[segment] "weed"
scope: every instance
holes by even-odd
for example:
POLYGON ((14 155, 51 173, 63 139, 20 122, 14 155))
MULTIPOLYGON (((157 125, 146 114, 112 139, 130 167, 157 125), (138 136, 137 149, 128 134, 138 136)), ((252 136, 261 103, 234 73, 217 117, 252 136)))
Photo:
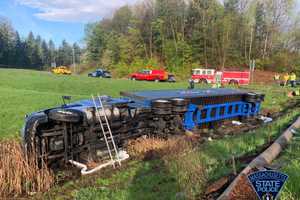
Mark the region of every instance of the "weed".
POLYGON ((12 140, 10 141, 2 141, 0 144, 0 196, 4 197, 13 196, 26 195, 31 194, 36 192, 47 191, 51 186, 54 182, 53 173, 46 167, 39 169, 34 156, 27 158, 23 153, 22 148, 19 142, 12 140))

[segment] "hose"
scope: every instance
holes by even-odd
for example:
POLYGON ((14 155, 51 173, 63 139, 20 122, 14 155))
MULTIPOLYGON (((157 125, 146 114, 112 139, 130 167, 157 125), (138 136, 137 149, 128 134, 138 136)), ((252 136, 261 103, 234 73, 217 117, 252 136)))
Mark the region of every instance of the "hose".
MULTIPOLYGON (((114 165, 116 161, 115 160, 107 162, 96 167, 92 169, 88 170, 88 169, 87 165, 84 164, 76 161, 70 160, 69 161, 69 162, 78 168, 81 169, 81 175, 88 175, 96 172, 102 169, 103 168, 108 167, 106 166, 114 165)), ((129 154, 125 151, 120 151, 118 152, 119 160, 120 162, 125 160, 129 158, 129 154)))

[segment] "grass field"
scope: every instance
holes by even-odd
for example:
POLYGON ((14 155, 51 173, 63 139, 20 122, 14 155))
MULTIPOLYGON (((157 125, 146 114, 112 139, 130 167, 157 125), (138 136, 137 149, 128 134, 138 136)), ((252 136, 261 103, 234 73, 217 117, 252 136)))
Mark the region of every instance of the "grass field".
MULTIPOLYGON (((72 96, 74 100, 89 98, 92 94, 96 94, 118 96, 120 91, 151 90, 159 89, 182 88, 187 88, 188 86, 187 82, 171 83, 159 83, 122 80, 105 79, 89 78, 85 75, 77 76, 59 76, 46 72, 42 72, 26 70, 0 69, 0 108, 0 138, 15 137, 18 135, 23 123, 25 114, 26 114, 46 108, 62 104, 61 95, 68 95, 72 96)), ((276 92, 271 86, 264 86, 260 91, 265 92, 267 96, 266 102, 262 105, 266 108, 280 109, 282 103, 284 103, 287 99, 285 92, 279 87, 276 92)), ((251 89, 255 89, 258 87, 252 86, 251 89)))
MULTIPOLYGON (((128 162, 125 167, 111 174, 107 172, 103 174, 99 173, 95 175, 70 181, 62 185, 54 187, 51 191, 45 194, 38 194, 35 198, 42 199, 148 199, 198 199, 203 190, 204 185, 221 177, 232 171, 232 167, 224 162, 234 156, 238 156, 249 153, 278 135, 300 112, 300 108, 295 108, 293 111, 279 119, 276 123, 262 127, 246 135, 233 136, 220 140, 216 140, 201 146, 191 153, 185 155, 184 159, 157 159, 146 161, 133 160, 128 162), (201 180, 196 178, 202 176, 201 180)), ((78 76, 58 76, 46 72, 0 69, 0 138, 18 138, 24 119, 24 115, 38 110, 62 104, 61 95, 71 95, 74 100, 89 98, 91 94, 96 94, 118 96, 120 91, 150 90, 155 89, 187 88, 187 82, 169 83, 138 82, 126 80, 100 79, 89 78, 84 75, 78 76)), ((277 111, 283 109, 288 99, 286 93, 291 89, 277 87, 270 85, 256 85, 246 87, 246 89, 255 90, 266 94, 266 100, 263 104, 263 109, 277 111)), ((284 167, 285 171, 298 177, 297 172, 300 168, 300 162, 296 159, 290 162, 287 158, 300 158, 292 151, 299 152, 299 144, 293 143, 292 150, 287 150, 284 154, 286 163, 291 163, 291 167, 284 167)), ((284 194, 290 195, 290 199, 300 199, 299 194, 300 188, 295 177, 284 190, 284 194)), ((242 167, 238 162, 238 168, 242 167)))
POLYGON ((42 72, 22 70, 4 69, 0 69, 0 108, 0 138, 11 137, 9 136, 15 137, 18 135, 24 121, 24 116, 29 113, 53 106, 62 104, 61 95, 68 95, 72 96, 74 101, 76 100, 88 98, 93 94, 109 95, 114 96, 118 96, 120 91, 130 91, 148 89, 146 90, 155 89, 180 88, 187 88, 187 83, 163 83, 135 82, 127 80, 119 80, 105 79, 89 78, 83 75, 81 76, 60 76, 51 74, 47 72, 42 72))

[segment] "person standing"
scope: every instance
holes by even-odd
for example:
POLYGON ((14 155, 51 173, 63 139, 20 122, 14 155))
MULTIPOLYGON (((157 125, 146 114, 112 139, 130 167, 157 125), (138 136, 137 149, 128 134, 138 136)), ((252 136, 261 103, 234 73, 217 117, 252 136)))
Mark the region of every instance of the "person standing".
POLYGON ((279 74, 275 74, 274 77, 274 82, 279 85, 280 83, 280 75, 279 74))
POLYGON ((288 84, 289 78, 290 78, 288 73, 285 73, 283 77, 284 86, 286 86, 288 84))
POLYGON ((290 76, 290 81, 291 87, 295 87, 296 85, 296 75, 293 71, 290 76))

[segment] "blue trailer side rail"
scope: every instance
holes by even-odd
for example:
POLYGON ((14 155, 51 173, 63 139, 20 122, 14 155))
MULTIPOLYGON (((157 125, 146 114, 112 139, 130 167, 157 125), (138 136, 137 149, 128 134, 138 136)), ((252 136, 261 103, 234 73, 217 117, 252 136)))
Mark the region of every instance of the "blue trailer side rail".
POLYGON ((255 103, 251 103, 240 101, 236 102, 232 102, 221 104, 216 104, 210 105, 200 106, 193 104, 188 105, 188 110, 185 114, 184 119, 184 125, 185 129, 190 130, 194 129, 196 126, 200 126, 207 123, 228 119, 236 117, 243 117, 254 116, 258 114, 260 109, 260 104, 259 102, 255 103))

